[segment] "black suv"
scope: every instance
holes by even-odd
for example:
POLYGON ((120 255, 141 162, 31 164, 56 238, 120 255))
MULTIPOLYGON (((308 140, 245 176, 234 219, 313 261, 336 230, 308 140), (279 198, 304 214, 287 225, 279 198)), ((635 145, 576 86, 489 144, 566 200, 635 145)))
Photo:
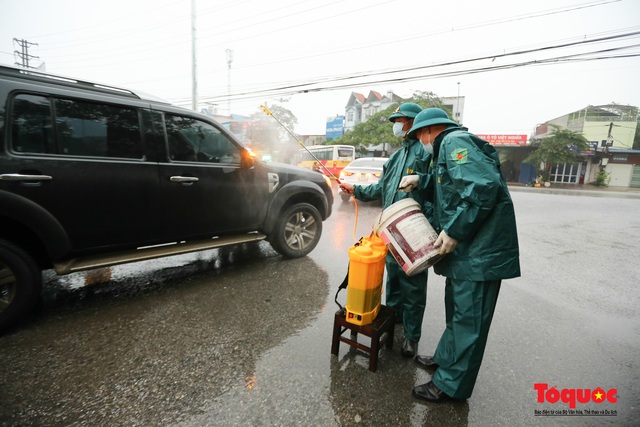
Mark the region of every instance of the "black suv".
POLYGON ((315 247, 321 237, 322 221, 330 216, 333 202, 331 184, 323 174, 288 165, 263 163, 254 158, 225 128, 210 118, 128 90, 0 65, 0 331, 31 309, 40 295, 43 270, 52 269, 61 274, 265 239, 285 257, 303 257, 315 247))

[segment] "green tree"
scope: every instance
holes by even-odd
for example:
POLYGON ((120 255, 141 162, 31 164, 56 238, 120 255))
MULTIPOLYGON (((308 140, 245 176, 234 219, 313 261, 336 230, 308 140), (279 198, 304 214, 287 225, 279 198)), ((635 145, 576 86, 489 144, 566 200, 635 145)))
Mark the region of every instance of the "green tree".
POLYGON ((435 107, 444 109, 451 118, 452 112, 447 108, 443 107, 441 99, 434 93, 429 91, 415 91, 411 97, 402 102, 412 102, 416 103, 422 107, 425 108, 435 107))
POLYGON ((545 182, 549 179, 550 167, 557 164, 577 162, 580 158, 580 152, 590 149, 587 139, 581 134, 561 127, 553 124, 549 124, 553 129, 549 137, 539 138, 532 139, 532 146, 537 147, 523 162, 532 164, 545 182))
POLYGON ((297 143, 288 131, 293 132, 295 126, 298 122, 297 118, 291 111, 280 105, 268 106, 265 102, 265 105, 271 112, 274 117, 271 117, 261 109, 251 115, 252 120, 251 125, 247 133, 247 137, 251 142, 251 149, 257 154, 261 156, 265 154, 271 155, 273 160, 284 162, 292 157, 291 153, 297 151, 297 143), (276 118, 282 124, 278 124, 276 118))
MULTIPOLYGON (((365 152, 367 148, 375 145, 384 144, 386 150, 393 150, 401 145, 401 140, 393 135, 392 128, 388 118, 397 108, 399 104, 394 104, 386 109, 381 111, 370 117, 366 121, 356 125, 352 131, 343 135, 339 138, 330 141, 329 144, 342 144, 353 145, 359 153, 365 152)), ((401 102, 414 102, 424 108, 433 107, 444 108, 440 98, 432 92, 422 91, 416 91, 411 97, 401 102)), ((451 111, 446 112, 451 116, 451 111)))

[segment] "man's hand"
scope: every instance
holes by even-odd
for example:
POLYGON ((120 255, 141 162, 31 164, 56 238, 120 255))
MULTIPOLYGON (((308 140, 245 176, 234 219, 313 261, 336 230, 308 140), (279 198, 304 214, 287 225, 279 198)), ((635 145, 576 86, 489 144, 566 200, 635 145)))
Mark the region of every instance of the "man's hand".
POLYGON ((353 194, 354 190, 354 185, 349 183, 340 182, 339 185, 342 191, 347 194, 353 194))
POLYGON ((444 255, 452 252, 457 244, 458 241, 450 237, 442 230, 434 244, 435 248, 439 246, 439 254, 444 255))
POLYGON ((409 192, 413 191, 413 189, 417 188, 419 180, 419 176, 417 175, 409 175, 407 176, 403 176, 403 177, 399 185, 398 190, 405 192, 409 192))

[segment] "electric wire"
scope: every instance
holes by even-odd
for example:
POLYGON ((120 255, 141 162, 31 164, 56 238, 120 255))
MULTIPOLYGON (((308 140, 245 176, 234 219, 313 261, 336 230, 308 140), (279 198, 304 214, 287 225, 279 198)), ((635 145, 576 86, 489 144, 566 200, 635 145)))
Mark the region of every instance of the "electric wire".
MULTIPOLYGON (((402 73, 428 68, 434 68, 461 64, 503 57, 533 53, 547 50, 564 48, 583 44, 596 43, 600 43, 620 38, 623 38, 640 35, 640 30, 631 32, 610 36, 559 44, 533 49, 525 49, 510 53, 494 54, 454 61, 445 62, 423 66, 408 67, 401 69, 391 70, 371 71, 344 76, 337 76, 326 78, 318 78, 312 81, 301 82, 273 88, 265 89, 266 94, 271 91, 284 90, 292 91, 291 93, 300 93, 293 91, 296 87, 313 89, 313 85, 320 84, 324 82, 333 82, 350 79, 355 79, 379 75, 402 73)), ((258 89, 252 88, 249 93, 258 95, 263 92, 258 89)), ((539 60, 540 63, 551 60, 552 61, 558 58, 549 58, 551 59, 539 60)), ((227 99, 230 95, 224 95, 219 98, 227 99)), ((369 80, 358 84, 370 84, 369 80)), ((238 93, 230 96, 244 95, 244 93, 238 93)), ((585 52, 580 55, 590 54, 594 52, 585 52)), ((452 76, 463 75, 465 74, 451 74, 452 76)), ((634 47, 634 45, 623 47, 626 48, 634 47)))
MULTIPOLYGON (((236 100, 266 96, 289 95, 310 92, 341 89, 354 86, 356 84, 343 85, 335 85, 335 83, 360 79, 419 71, 471 63, 501 57, 515 56, 601 42, 638 36, 640 31, 636 31, 616 35, 541 47, 543 48, 520 50, 515 52, 483 56, 420 66, 408 67, 401 69, 366 72, 327 79, 320 78, 309 81, 286 85, 216 96, 202 96, 201 99, 206 102, 211 102, 227 100, 236 100), (324 87, 316 86, 325 83, 324 87)), ((559 56, 549 58, 525 61, 518 63, 503 64, 462 69, 444 72, 375 80, 369 79, 357 82, 357 85, 394 82, 403 82, 429 78, 436 78, 458 76, 525 66, 550 64, 568 61, 568 59, 574 57, 573 62, 592 60, 615 59, 635 57, 640 54, 635 53, 624 55, 613 55, 588 58, 584 56, 607 52, 638 48, 639 44, 632 44, 608 49, 604 49, 559 56)))
MULTIPOLYGON (((604 0, 602 1, 590 2, 567 7, 511 17, 446 29, 433 33, 429 33, 422 35, 415 35, 409 36, 412 40, 416 38, 428 37, 435 34, 438 34, 478 28, 512 22, 525 19, 531 19, 556 14, 569 12, 581 9, 605 5, 622 1, 620 0, 604 0)), ((346 14, 360 11, 364 9, 383 5, 389 2, 382 2, 362 8, 337 14, 334 14, 322 19, 331 19, 346 14)), ((99 58, 103 60, 111 58, 121 57, 122 53, 122 47, 118 47, 118 55, 110 56, 104 54, 105 50, 101 50, 99 58)), ((200 49, 208 48, 216 45, 207 44, 205 40, 207 37, 199 36, 200 49)), ((401 42, 402 38, 396 39, 373 44, 370 48, 377 47, 390 43, 401 42)), ((147 53, 151 48, 130 50, 129 54, 139 56, 143 53, 147 53)), ((85 61, 93 59, 84 52, 80 58, 74 57, 73 61, 85 61)), ((230 44, 247 39, 247 37, 240 39, 230 40, 226 39, 216 44, 230 44)), ((188 43, 190 39, 186 39, 177 43, 159 43, 165 48, 171 45, 188 43)), ((227 32, 211 33, 216 40, 220 40, 221 36, 227 35, 227 32)), ((101 38, 95 38, 90 41, 83 39, 80 43, 89 43, 93 44, 101 38)), ((260 24, 269 23, 282 18, 275 18, 273 19, 260 22, 260 24)), ((172 55, 168 53, 164 55, 157 55, 152 58, 160 58, 172 55)), ((250 37, 264 37, 265 31, 250 37)), ((110 33, 109 38, 105 37, 104 40, 111 40, 116 34, 110 33)), ((72 32, 75 30, 68 30, 63 32, 53 33, 53 35, 72 32)), ((136 43, 135 47, 139 48, 149 44, 144 44, 136 43)), ((306 21, 296 25, 306 25, 314 21, 306 21)), ((293 28, 293 26, 275 30, 273 31, 278 31, 293 28)), ((154 39, 153 44, 163 41, 163 39, 154 39)), ((311 8, 297 13, 310 12, 311 8)), ((145 59, 140 59, 140 61, 144 60, 149 61, 148 55, 145 59)), ((177 3, 177 2, 162 6, 164 7, 177 3)), ((41 48, 40 51, 46 51, 46 48, 41 48)), ((289 6, 293 6, 306 2, 302 2, 289 6)), ((29 36, 38 38, 44 36, 29 36)), ((225 8, 218 7, 218 11, 225 8)), ((323 55, 331 54, 334 52, 329 52, 323 55)), ((52 58, 61 58, 59 55, 52 58)), ((255 64, 254 66, 261 66, 261 64, 255 64)), ((208 8, 207 13, 212 10, 208 8)), ((363 49, 361 47, 353 49, 363 49)), ((162 23, 157 26, 164 25, 162 23)), ((65 46, 69 46, 68 42, 65 46)))
POLYGON ((406 42, 411 42, 415 43, 417 40, 443 34, 448 34, 454 32, 492 26, 505 23, 510 23, 526 19, 531 19, 554 14, 570 12, 588 7, 592 7, 621 1, 619 0, 610 0, 610 1, 591 3, 563 9, 538 12, 530 14, 499 19, 495 20, 432 31, 422 34, 410 35, 398 38, 389 39, 385 41, 357 45, 336 50, 332 50, 324 52, 315 52, 311 55, 275 58, 269 62, 263 62, 251 64, 247 64, 243 66, 236 66, 236 69, 259 67, 274 63, 289 62, 315 58, 353 51, 357 51, 361 54, 363 49, 374 48, 379 48, 386 45, 391 45, 406 42))

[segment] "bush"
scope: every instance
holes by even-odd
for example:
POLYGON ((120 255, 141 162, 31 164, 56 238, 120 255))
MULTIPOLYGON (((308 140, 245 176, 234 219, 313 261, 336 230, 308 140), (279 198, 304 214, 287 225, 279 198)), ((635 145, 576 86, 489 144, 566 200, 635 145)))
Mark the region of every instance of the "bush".
POLYGON ((600 170, 596 175, 596 180, 594 184, 594 185, 599 186, 608 186, 609 183, 611 178, 610 173, 609 173, 604 170, 600 170))
POLYGON ((550 179, 550 171, 547 169, 543 170, 540 170, 538 175, 541 181, 544 182, 548 182, 550 179))

